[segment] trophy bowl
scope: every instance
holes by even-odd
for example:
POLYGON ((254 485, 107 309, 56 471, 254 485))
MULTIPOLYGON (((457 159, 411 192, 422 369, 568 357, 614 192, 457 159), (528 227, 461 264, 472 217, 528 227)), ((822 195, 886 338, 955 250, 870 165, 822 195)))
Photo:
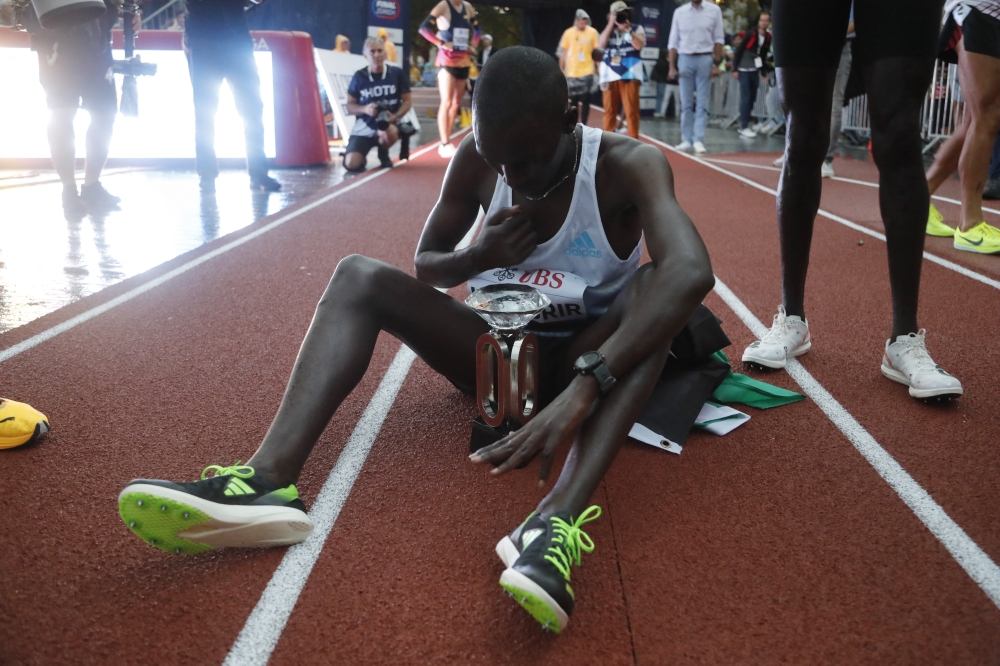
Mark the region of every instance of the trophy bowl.
POLYGON ((464 302, 471 307, 496 331, 504 333, 513 334, 522 329, 536 316, 552 303, 545 294, 532 287, 513 284, 496 284, 483 287, 471 293, 464 302))

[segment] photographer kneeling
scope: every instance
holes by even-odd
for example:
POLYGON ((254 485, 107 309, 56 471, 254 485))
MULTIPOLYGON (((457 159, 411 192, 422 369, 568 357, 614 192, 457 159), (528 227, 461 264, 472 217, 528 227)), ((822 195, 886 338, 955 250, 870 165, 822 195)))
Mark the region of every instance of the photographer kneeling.
POLYGON ((386 64, 383 42, 379 38, 370 37, 364 42, 363 53, 370 65, 356 72, 348 88, 347 111, 357 117, 344 155, 344 166, 348 171, 359 172, 364 170, 368 154, 373 146, 378 146, 378 154, 382 168, 392 168, 388 152, 389 147, 402 137, 401 159, 408 159, 409 137, 416 132, 410 123, 401 120, 411 107, 411 96, 408 78, 401 68, 386 64))

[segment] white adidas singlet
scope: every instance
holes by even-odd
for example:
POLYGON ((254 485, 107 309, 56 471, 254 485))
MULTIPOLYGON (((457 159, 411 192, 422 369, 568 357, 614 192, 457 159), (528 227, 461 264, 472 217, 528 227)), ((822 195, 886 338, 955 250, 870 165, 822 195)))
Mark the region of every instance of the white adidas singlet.
MULTIPOLYGON (((527 259, 516 266, 488 271, 469 279, 468 284, 470 290, 497 283, 521 283, 537 288, 552 299, 552 305, 540 314, 533 323, 544 325, 590 319, 604 314, 638 268, 641 255, 641 239, 626 261, 619 259, 608 242, 599 212, 595 183, 596 166, 603 132, 599 129, 583 126, 582 131, 582 148, 573 197, 564 223, 551 239, 539 245, 527 259)), ((486 216, 486 220, 499 209, 512 206, 512 191, 498 174, 495 191, 486 216)))

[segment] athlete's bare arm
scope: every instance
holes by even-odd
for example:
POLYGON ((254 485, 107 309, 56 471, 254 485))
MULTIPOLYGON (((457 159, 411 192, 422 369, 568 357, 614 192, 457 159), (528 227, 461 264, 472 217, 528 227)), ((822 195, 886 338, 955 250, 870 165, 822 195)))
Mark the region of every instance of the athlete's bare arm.
POLYGON ((415 257, 416 276, 419 280, 437 287, 450 287, 459 285, 478 273, 494 268, 515 265, 528 257, 537 245, 537 237, 528 216, 521 214, 518 206, 502 209, 485 221, 475 243, 462 250, 455 251, 456 246, 474 224, 480 208, 488 209, 498 175, 477 153, 474 138, 470 134, 460 145, 447 172, 439 199, 430 214, 419 241, 415 257))

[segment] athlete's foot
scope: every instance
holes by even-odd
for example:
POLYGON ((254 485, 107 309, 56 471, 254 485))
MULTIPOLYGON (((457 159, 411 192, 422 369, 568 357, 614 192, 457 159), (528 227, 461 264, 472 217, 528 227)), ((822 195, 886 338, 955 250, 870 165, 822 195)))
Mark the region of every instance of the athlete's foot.
POLYGON ((500 585, 546 629, 558 633, 566 627, 575 604, 575 595, 570 584, 570 570, 573 565, 579 566, 582 552, 592 552, 595 546, 589 536, 581 529, 584 524, 598 518, 602 512, 599 506, 591 506, 575 520, 566 512, 559 512, 547 518, 531 517, 522 526, 523 534, 518 538, 525 548, 501 576, 500 585))
POLYGON ((86 208, 84 203, 81 199, 74 184, 72 187, 64 186, 62 193, 62 205, 65 218, 69 221, 80 221, 86 214, 86 208))
POLYGON ((201 552, 221 547, 268 547, 294 544, 304 541, 314 528, 294 485, 278 487, 255 473, 254 468, 238 464, 230 467, 209 466, 202 473, 201 480, 186 483, 141 479, 130 482, 119 494, 119 512, 126 525, 138 536, 151 545, 167 552, 188 554, 201 552))
POLYGON ((80 195, 80 199, 89 213, 99 214, 104 213, 119 209, 120 198, 109 193, 99 181, 92 184, 85 184, 81 186, 80 195))
POLYGON ((745 350, 742 357, 744 363, 775 369, 784 368, 788 358, 796 357, 806 353, 811 347, 811 339, 808 328, 808 323, 799 316, 787 316, 783 306, 779 306, 778 313, 774 317, 772 326, 762 339, 751 344, 745 350))
POLYGON ((951 375, 933 361, 926 348, 925 341, 926 330, 921 329, 916 333, 897 336, 895 342, 887 340, 881 366, 882 374, 886 377, 909 387, 909 395, 919 399, 937 398, 942 399, 957 397, 963 394, 963 389, 959 380, 951 375))
POLYGON ((440 157, 444 158, 449 159, 455 155, 456 148, 453 144, 449 143, 442 143, 438 148, 438 153, 440 157))
POLYGON ((271 192, 280 191, 282 188, 281 184, 273 178, 267 175, 256 177, 252 177, 250 181, 250 189, 263 192, 271 192))
POLYGON ((512 566, 526 547, 541 533, 547 529, 547 523, 536 512, 532 512, 524 522, 509 535, 503 537, 498 543, 495 550, 500 559, 507 568, 512 566))
POLYGON ((783 168, 784 160, 784 154, 776 159, 772 162, 773 166, 780 168, 783 168))
POLYGON ((821 178, 833 178, 835 175, 835 173, 832 166, 832 162, 824 161, 821 167, 821 178))
POLYGON ((954 230, 954 248, 959 250, 983 254, 1000 254, 1000 229, 983 221, 965 231, 959 228, 954 230))
POLYGON ((944 223, 944 217, 932 203, 929 207, 928 219, 925 232, 928 235, 939 237, 953 237, 956 230, 944 223))

